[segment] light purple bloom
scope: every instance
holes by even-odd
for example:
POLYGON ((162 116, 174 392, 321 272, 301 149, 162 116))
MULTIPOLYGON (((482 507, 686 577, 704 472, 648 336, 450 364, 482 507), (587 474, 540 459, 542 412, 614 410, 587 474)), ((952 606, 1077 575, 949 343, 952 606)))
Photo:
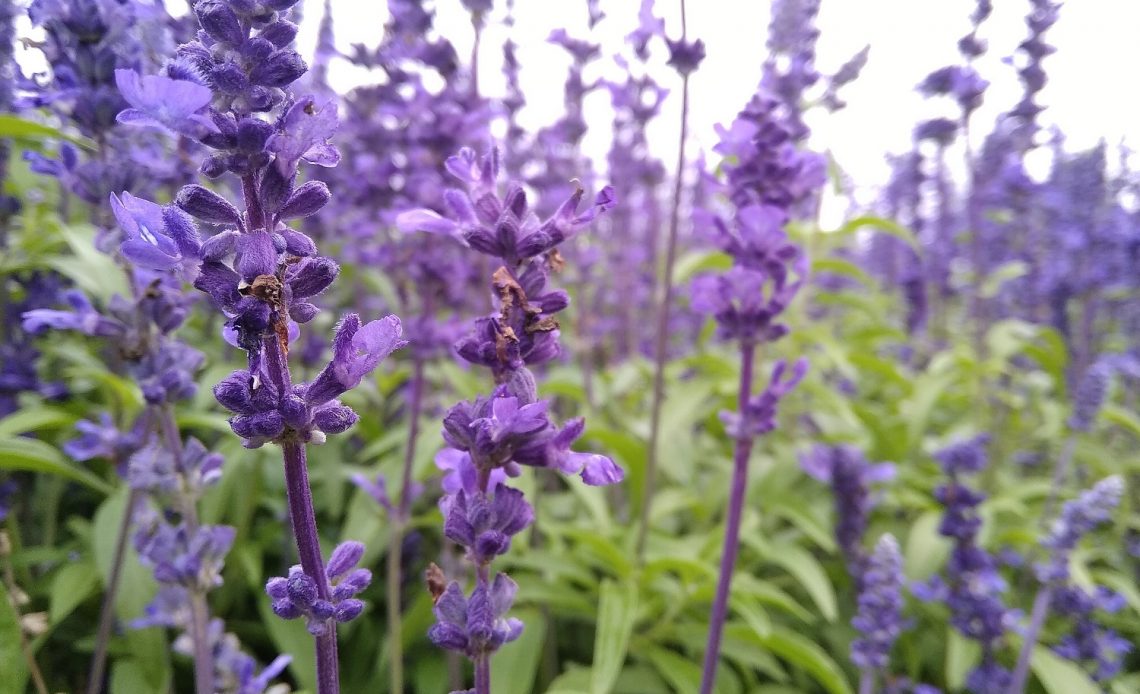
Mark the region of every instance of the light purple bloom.
POLYGON ((212 97, 210 89, 197 83, 155 75, 142 76, 134 70, 118 69, 114 71, 116 85, 124 98, 131 106, 118 114, 117 119, 120 123, 157 127, 194 138, 199 138, 219 131, 210 118, 200 112, 210 104, 212 97))

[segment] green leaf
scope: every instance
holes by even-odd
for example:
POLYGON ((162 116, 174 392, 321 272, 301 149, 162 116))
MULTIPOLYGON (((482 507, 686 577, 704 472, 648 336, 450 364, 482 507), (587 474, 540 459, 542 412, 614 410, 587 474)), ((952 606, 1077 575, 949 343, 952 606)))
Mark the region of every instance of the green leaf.
POLYGON ((55 448, 41 441, 22 437, 2 437, 0 441, 0 469, 19 470, 57 475, 82 484, 103 494, 108 494, 113 490, 112 486, 87 470, 72 465, 64 455, 55 448))
POLYGON ((1090 679, 1077 665, 1056 655, 1046 648, 1037 645, 1034 649, 1030 665, 1033 672, 1039 682, 1048 694, 1102 694, 1103 689, 1090 679))
POLYGON ((871 286, 874 282, 868 274, 855 263, 834 257, 820 258, 812 261, 812 274, 828 273, 838 275, 856 280, 865 286, 871 286))
POLYGON ((525 626, 523 633, 519 639, 502 647, 492 660, 492 686, 493 694, 529 694, 534 690, 535 680, 546 634, 546 620, 543 614, 536 610, 515 610, 512 616, 522 620, 525 626))
POLYGON ((707 272, 723 272, 732 267, 732 258, 727 254, 720 251, 691 251, 678 258, 674 266, 675 284, 679 286, 687 282, 696 275, 707 272))
POLYGON ((832 694, 853 694, 842 670, 829 655, 810 639, 795 632, 777 627, 770 636, 758 638, 762 643, 777 656, 800 668, 809 674, 826 690, 832 694))
POLYGON ((292 657, 289 669, 302 689, 316 692, 316 658, 312 635, 307 632, 304 619, 286 620, 278 618, 272 611, 270 601, 258 599, 257 603, 262 623, 266 626, 270 637, 278 652, 292 657))
POLYGON ((905 575, 912 580, 925 580, 934 574, 944 562, 950 551, 950 543, 937 532, 941 521, 941 512, 930 511, 920 516, 912 525, 906 541, 905 560, 905 575))
POLYGON ((89 139, 67 134, 55 128, 9 114, 0 114, 0 139, 12 139, 22 143, 37 143, 44 140, 59 139, 68 141, 92 151, 96 150, 96 144, 89 139))
POLYGON ((1029 265, 1023 261, 1015 260, 1003 264, 985 276, 979 289, 979 293, 982 298, 992 298, 998 295, 1005 283, 1023 277, 1029 270, 1029 265))
POLYGON ((675 692, 695 692, 699 690, 701 682, 702 670, 701 666, 691 660, 671 651, 660 648, 652 648, 646 655, 655 668, 668 683, 675 692))
POLYGON ((809 595, 827 621, 835 621, 838 615, 837 601, 834 589, 818 560, 808 552, 793 545, 773 545, 772 552, 765 558, 783 567, 793 576, 809 595))
POLYGON ((84 562, 66 565, 57 572, 52 582, 50 598, 49 616, 52 624, 57 624, 69 615, 77 606, 81 604, 95 591, 99 584, 99 576, 96 567, 90 563, 84 562))
POLYGON ((612 689, 624 663, 637 612, 638 596, 636 586, 629 582, 618 583, 608 580, 601 585, 594 650, 593 664, 590 675, 590 694, 608 694, 612 689))
POLYGON ((30 432, 36 432, 46 429, 57 429, 72 426, 77 419, 74 415, 59 409, 46 407, 35 409, 19 410, 0 420, 0 437, 6 438, 30 432))
POLYGON ((833 233, 844 235, 853 234, 865 227, 873 227, 873 231, 895 237, 908 245, 917 253, 921 254, 921 248, 913 232, 892 220, 870 215, 865 215, 849 220, 833 233))
POLYGON ((4 584, 0 581, 0 674, 0 694, 23 694, 25 690, 25 683, 28 675, 25 657, 21 647, 21 628, 18 614, 11 604, 4 584))
POLYGON ((981 648, 978 642, 964 638, 956 629, 950 627, 947 632, 945 670, 945 674, 947 686, 950 690, 958 690, 964 687, 968 673, 980 662, 981 648))

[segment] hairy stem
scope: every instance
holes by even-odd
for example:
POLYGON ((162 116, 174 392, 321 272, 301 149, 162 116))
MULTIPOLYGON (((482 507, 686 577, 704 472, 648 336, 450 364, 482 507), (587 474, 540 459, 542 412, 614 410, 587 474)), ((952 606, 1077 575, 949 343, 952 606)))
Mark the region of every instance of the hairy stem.
MULTIPOLYGON (((329 584, 321 553, 312 496, 308 476, 305 444, 301 441, 294 439, 281 443, 290 519, 301 565, 304 572, 317 583, 318 598, 329 600, 329 584)), ((339 678, 335 621, 329 619, 325 634, 315 637, 318 694, 339 694, 339 678)), ((270 378, 279 393, 291 393, 292 383, 286 353, 277 336, 271 333, 263 336, 262 343, 266 366, 270 378)), ((253 176, 242 176, 242 186, 250 232, 269 227, 260 201, 257 183, 253 176)))
MULTIPOLYGON (((747 485, 747 469, 754 439, 741 435, 735 442, 734 463, 722 556, 717 589, 711 613, 702 677, 701 694, 711 694, 714 685, 724 624, 726 617, 732 577, 738 553, 740 524, 747 485)), ((751 395, 751 391, 755 348, 751 343, 741 344, 741 371, 739 387, 739 410, 743 412, 751 395)))
MULTIPOLYGON (((689 102, 689 75, 685 72, 682 76, 682 102, 679 143, 669 230, 664 263, 661 298, 656 329, 654 371, 651 412, 651 424, 636 546, 636 556, 639 561, 643 558, 647 539, 650 510, 656 482, 661 415, 664 398, 664 375, 668 344, 670 311, 674 292, 673 268, 675 261, 680 220, 680 208, 683 183, 689 102)), ((681 0, 682 43, 686 37, 685 1, 681 0)))

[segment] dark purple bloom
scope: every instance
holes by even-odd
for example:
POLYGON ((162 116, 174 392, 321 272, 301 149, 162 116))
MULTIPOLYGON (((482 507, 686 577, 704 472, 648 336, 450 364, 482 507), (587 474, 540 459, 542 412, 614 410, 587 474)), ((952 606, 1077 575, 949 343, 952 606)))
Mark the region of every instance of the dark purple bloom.
POLYGON ((479 583, 468 600, 457 582, 451 581, 435 603, 434 612, 437 620, 428 633, 429 639, 438 647, 463 653, 473 659, 492 653, 504 644, 516 640, 522 633, 523 625, 520 620, 505 617, 506 613, 513 603, 517 585, 506 574, 498 573, 490 586, 479 583))
POLYGON ((509 550, 512 537, 530 525, 534 519, 534 511, 525 500, 521 491, 502 485, 490 494, 475 494, 468 496, 463 490, 457 493, 447 512, 444 528, 445 536, 468 549, 470 560, 478 566, 486 564, 509 550))
POLYGON ((328 600, 320 598, 315 579, 304 572, 299 564, 290 569, 288 577, 277 577, 270 579, 266 585, 266 592, 273 601, 273 612, 284 619, 293 619, 304 616, 310 633, 320 635, 327 633, 332 622, 347 622, 358 616, 364 608, 364 603, 354 597, 368 586, 372 577, 370 570, 356 567, 363 554, 364 546, 358 542, 343 542, 335 548, 325 567, 328 578, 328 600))
POLYGON ((827 446, 819 445, 801 457, 800 464, 806 473, 832 487, 836 513, 835 533, 838 544, 848 564, 849 570, 859 584, 867 560, 861 544, 866 531, 869 514, 875 502, 871 492, 871 485, 892 480, 896 471, 891 463, 870 464, 859 450, 850 446, 827 446))

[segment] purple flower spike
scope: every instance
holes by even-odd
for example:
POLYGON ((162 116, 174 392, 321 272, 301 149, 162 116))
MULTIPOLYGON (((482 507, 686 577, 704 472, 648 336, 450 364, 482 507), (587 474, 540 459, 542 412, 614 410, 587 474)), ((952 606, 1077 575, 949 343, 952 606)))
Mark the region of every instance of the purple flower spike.
POLYGON ((154 75, 141 76, 134 70, 116 69, 115 82, 121 94, 131 107, 119 113, 117 118, 120 123, 157 127, 193 138, 200 138, 219 131, 209 116, 199 113, 211 102, 212 94, 208 88, 193 82, 154 75))
POLYGON ((901 592, 903 579, 902 560, 897 541, 889 533, 880 539, 869 559, 858 601, 858 611, 851 623, 862 635, 851 644, 851 659, 860 669, 873 671, 886 667, 889 661, 889 653, 903 626, 902 615, 903 600, 901 592))

